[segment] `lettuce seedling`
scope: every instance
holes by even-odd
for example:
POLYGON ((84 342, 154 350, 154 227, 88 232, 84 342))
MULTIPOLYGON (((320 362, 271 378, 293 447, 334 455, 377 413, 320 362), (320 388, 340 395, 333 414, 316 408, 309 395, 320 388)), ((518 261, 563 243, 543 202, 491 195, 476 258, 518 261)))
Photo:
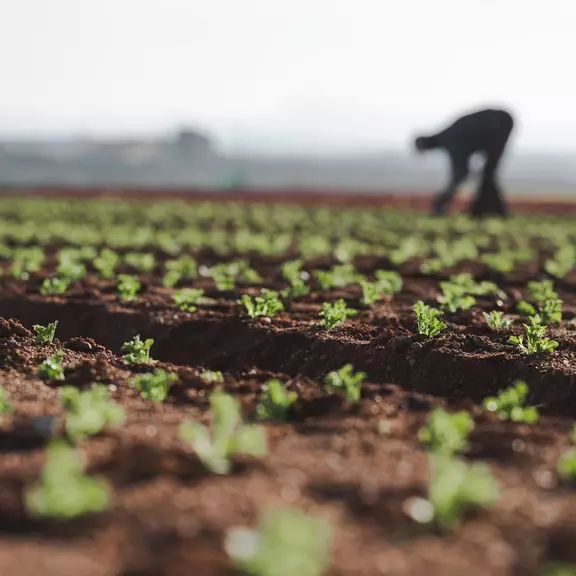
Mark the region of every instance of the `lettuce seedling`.
POLYGON ((184 288, 177 291, 172 295, 172 299, 180 311, 194 312, 196 308, 195 304, 198 304, 204 295, 204 290, 200 289, 184 288))
POLYGON ((534 423, 538 420, 539 416, 537 408, 532 406, 524 406, 525 401, 528 393, 528 385, 523 381, 517 379, 512 386, 502 391, 495 397, 488 397, 483 400, 482 405, 484 409, 490 412, 495 413, 503 420, 511 420, 517 422, 534 423))
POLYGON ((12 406, 8 399, 8 395, 5 389, 0 386, 0 424, 2 420, 2 414, 8 413, 12 411, 12 406))
POLYGON ((256 409, 256 417, 260 420, 274 420, 281 421, 286 420, 289 409, 298 398, 297 392, 288 392, 280 381, 276 379, 270 379, 265 384, 263 390, 264 392, 256 409))
POLYGON ((34 325, 33 329, 36 335, 35 338, 35 343, 43 345, 52 343, 54 338, 57 325, 59 321, 54 321, 56 322, 50 323, 46 326, 38 325, 34 325))
POLYGON ((570 448, 561 455, 558 460, 556 466, 557 470, 561 477, 568 481, 572 481, 576 480, 576 448, 570 448))
POLYGON ((113 278, 115 275, 117 266, 118 266, 120 259, 117 253, 109 249, 105 248, 100 252, 100 255, 94 259, 93 264, 94 268, 98 271, 103 278, 113 278))
POLYGON ((40 293, 43 295, 50 295, 61 294, 65 293, 68 289, 70 285, 69 279, 61 277, 45 278, 40 289, 40 293))
POLYGON ((321 306, 321 310, 319 314, 321 318, 319 325, 324 327, 329 331, 333 329, 350 317, 355 316, 358 312, 354 309, 347 308, 346 302, 342 299, 339 299, 333 303, 324 302, 321 306))
POLYGON ((52 381, 60 381, 65 379, 64 372, 62 365, 62 361, 64 354, 62 351, 58 351, 53 355, 48 358, 38 366, 38 377, 52 381))
POLYGON ((524 324, 526 335, 526 344, 524 344, 524 338, 522 335, 518 336, 510 336, 508 342, 517 345, 521 353, 526 354, 533 354, 542 352, 551 353, 558 347, 559 343, 556 341, 544 336, 546 331, 546 326, 540 325, 535 317, 529 317, 530 325, 524 324))
POLYGON ((281 291, 281 296, 286 299, 291 300, 299 297, 308 295, 310 292, 310 287, 306 284, 304 280, 300 279, 296 279, 291 282, 290 286, 285 289, 281 291))
POLYGON ((243 306, 247 314, 252 318, 259 316, 263 316, 272 317, 284 309, 284 305, 279 299, 277 292, 263 288, 261 291, 261 296, 256 296, 253 300, 248 294, 243 294, 238 301, 239 304, 243 306))
POLYGON ((442 308, 447 309, 453 314, 459 310, 467 310, 476 304, 475 298, 469 294, 466 293, 466 289, 460 285, 449 282, 441 282, 440 285, 443 293, 437 297, 437 301, 441 304, 442 308))
POLYGON ((66 411, 65 428, 68 435, 75 443, 87 437, 98 433, 107 426, 119 426, 125 421, 125 411, 121 406, 110 400, 108 388, 104 385, 98 384, 90 389, 82 392, 75 387, 67 386, 62 387, 59 392, 60 402, 66 411))
POLYGON ((419 441, 427 445, 433 452, 448 455, 464 451, 468 449, 468 437, 474 426, 474 421, 471 415, 466 411, 462 411, 450 413, 441 408, 436 408, 428 416, 425 426, 420 429, 418 436, 419 441))
POLYGON ((347 402, 351 403, 358 402, 361 396, 361 385, 367 375, 363 372, 354 373, 352 364, 347 364, 338 370, 329 372, 325 378, 325 384, 326 388, 330 394, 335 394, 343 396, 347 402))
POLYGON ((118 276, 118 282, 117 289, 119 297, 122 302, 129 302, 135 300, 138 292, 141 288, 141 285, 139 281, 136 277, 124 274, 118 276))
POLYGON ((490 328, 495 330, 508 327, 513 323, 513 319, 505 317, 502 311, 495 310, 488 313, 484 312, 482 313, 486 319, 487 323, 490 328))
POLYGON ((222 372, 218 371, 204 370, 200 375, 201 380, 206 383, 224 383, 224 378, 222 372))
POLYGON ((388 296, 391 296, 401 291, 403 284, 403 280, 400 274, 396 271, 384 270, 377 270, 375 273, 376 283, 378 286, 378 293, 388 296))
POLYGON ((370 306, 376 302, 381 298, 381 294, 379 284, 376 282, 372 283, 365 280, 361 280, 360 284, 362 291, 361 303, 366 306, 370 306))
POLYGON ((229 459, 233 454, 248 454, 258 457, 265 456, 267 452, 265 435, 262 429, 256 426, 242 424, 240 405, 236 399, 223 391, 217 390, 210 396, 210 401, 212 420, 212 427, 211 431, 205 426, 196 422, 188 421, 181 424, 180 429, 180 437, 191 444, 198 457, 209 470, 216 474, 228 474, 231 466, 229 459))
POLYGON ((487 508, 499 500, 499 486, 486 465, 482 463, 469 464, 455 457, 442 454, 429 454, 430 476, 428 491, 428 498, 433 510, 433 519, 438 526, 447 529, 453 529, 460 523, 462 515, 467 508, 487 508))
POLYGON ((181 280, 182 276, 180 272, 176 270, 171 270, 166 272, 162 278, 162 285, 167 288, 172 288, 181 280))
POLYGON ((154 269, 156 264, 154 254, 148 253, 130 252, 125 255, 124 260, 128 266, 140 272, 150 272, 154 269))
POLYGON ((446 328, 446 324, 439 320, 438 321, 438 316, 442 315, 441 311, 427 305, 422 301, 418 301, 412 306, 415 313, 418 325, 418 330, 419 334, 426 335, 430 337, 434 337, 439 333, 446 328))
POLYGON ((142 398, 161 403, 167 398, 171 385, 179 378, 175 373, 169 373, 159 368, 156 372, 138 375, 129 381, 139 391, 142 398))
POLYGON ((292 284, 297 281, 303 281, 302 274, 303 260, 299 259, 285 262, 281 265, 281 274, 284 279, 292 284))
POLYGON ((225 542, 226 551, 238 569, 251 576, 320 576, 326 572, 330 562, 332 527, 327 519, 310 515, 300 510, 287 508, 279 508, 266 511, 261 518, 257 531, 244 528, 234 528, 227 531, 225 542))
POLYGON ((547 300, 554 299, 558 298, 558 294, 554 289, 554 282, 551 280, 543 280, 541 281, 529 281, 527 285, 528 290, 530 294, 532 300, 538 302, 543 302, 547 300))
POLYGON ((140 335, 136 335, 133 339, 123 344, 122 351, 127 353, 123 357, 124 362, 128 364, 137 363, 149 363, 153 362, 150 357, 150 349, 154 342, 154 339, 147 339, 143 342, 140 338, 140 335))
POLYGON ((66 260, 61 262, 56 269, 56 274, 62 279, 66 279, 71 283, 76 281, 82 278, 86 273, 86 267, 80 262, 70 261, 66 260))
POLYGON ((32 517, 50 517, 64 519, 72 518, 86 514, 102 512, 110 507, 112 503, 112 496, 109 486, 102 478, 85 476, 83 472, 84 465, 81 456, 73 449, 69 447, 61 440, 53 440, 47 448, 47 457, 39 483, 28 488, 25 493, 24 500, 27 511, 32 517))

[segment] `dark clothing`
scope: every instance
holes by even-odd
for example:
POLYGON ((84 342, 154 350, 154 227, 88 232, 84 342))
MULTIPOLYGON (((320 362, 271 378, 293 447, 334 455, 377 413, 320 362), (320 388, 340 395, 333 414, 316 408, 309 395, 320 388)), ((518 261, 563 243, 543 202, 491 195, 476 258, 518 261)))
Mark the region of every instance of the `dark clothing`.
POLYGON ((420 138, 417 144, 421 150, 438 148, 446 150, 450 157, 451 167, 450 183, 440 191, 434 201, 433 210, 435 214, 443 214, 456 192, 458 187, 469 174, 469 160, 472 155, 479 152, 484 154, 485 159, 481 182, 475 199, 471 207, 472 216, 497 215, 506 216, 507 210, 496 180, 496 172, 514 125, 513 117, 507 112, 502 110, 486 109, 461 117, 446 129, 436 135, 420 138))

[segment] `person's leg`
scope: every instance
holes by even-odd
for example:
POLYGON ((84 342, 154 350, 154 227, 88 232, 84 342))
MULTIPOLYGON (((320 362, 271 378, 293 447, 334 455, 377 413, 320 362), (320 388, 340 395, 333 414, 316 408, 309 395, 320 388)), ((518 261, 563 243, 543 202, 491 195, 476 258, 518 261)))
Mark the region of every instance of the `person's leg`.
POLYGON ((438 192, 433 201, 431 211, 433 215, 443 215, 451 202, 459 187, 466 178, 468 174, 468 159, 467 157, 450 154, 451 168, 450 180, 447 186, 438 192))
POLYGON ((504 200, 502 191, 497 181, 497 169, 499 165, 511 132, 512 126, 501 134, 499 141, 490 149, 486 153, 486 161, 483 169, 482 178, 475 198, 469 211, 473 217, 492 216, 508 217, 508 210, 504 200))

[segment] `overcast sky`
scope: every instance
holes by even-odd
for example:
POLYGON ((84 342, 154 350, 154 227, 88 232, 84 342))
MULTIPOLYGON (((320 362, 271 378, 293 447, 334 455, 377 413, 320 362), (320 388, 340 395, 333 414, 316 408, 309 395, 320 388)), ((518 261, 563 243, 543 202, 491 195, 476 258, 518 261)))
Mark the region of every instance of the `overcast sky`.
POLYGON ((415 132, 438 129, 456 114, 484 105, 503 105, 516 112, 519 124, 514 144, 517 148, 576 151, 575 18, 574 0, 549 0, 545 3, 522 0, 484 0, 474 3, 463 0, 0 0, 0 134, 44 134, 48 132, 87 134, 149 133, 169 130, 182 120, 208 128, 230 148, 248 143, 252 147, 405 148, 415 132))

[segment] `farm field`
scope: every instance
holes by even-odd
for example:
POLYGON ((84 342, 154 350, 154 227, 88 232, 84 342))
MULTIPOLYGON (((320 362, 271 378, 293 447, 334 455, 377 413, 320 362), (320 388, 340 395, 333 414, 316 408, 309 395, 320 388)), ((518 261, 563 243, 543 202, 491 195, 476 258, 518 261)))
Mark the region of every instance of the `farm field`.
POLYGON ((385 575, 576 575, 576 217, 576 213, 522 213, 507 221, 474 222, 462 215, 433 220, 420 211, 388 204, 328 205, 174 198, 62 197, 47 195, 0 198, 0 574, 160 576, 252 574, 256 576, 385 575))

